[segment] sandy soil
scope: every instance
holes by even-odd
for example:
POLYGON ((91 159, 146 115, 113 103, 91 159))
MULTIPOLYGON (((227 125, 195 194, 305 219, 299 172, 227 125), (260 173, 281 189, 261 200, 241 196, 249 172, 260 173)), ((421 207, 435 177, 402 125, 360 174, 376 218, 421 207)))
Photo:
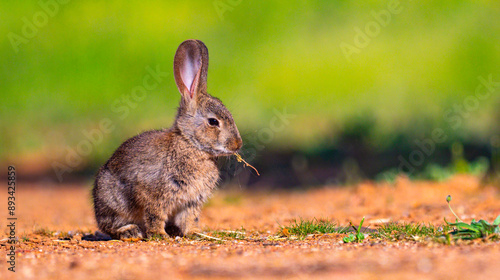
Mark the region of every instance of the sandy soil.
MULTIPOLYGON (((125 242, 121 241, 81 241, 82 235, 96 231, 90 198, 90 184, 56 186, 50 183, 26 184, 19 182, 17 191, 16 230, 19 241, 16 245, 16 273, 9 272, 6 261, 0 262, 0 279, 228 279, 331 279, 335 277, 347 277, 351 279, 444 279, 498 279, 500 272, 500 241, 479 241, 466 244, 444 245, 428 241, 384 241, 367 239, 362 244, 346 244, 341 241, 344 235, 336 234, 311 236, 302 240, 292 240, 276 237, 281 225, 289 225, 293 219, 323 218, 333 220, 344 226, 349 221, 357 223, 365 216, 365 225, 375 229, 382 224, 389 221, 443 224, 443 218, 454 220, 444 198, 450 193, 453 197, 452 205, 459 216, 468 221, 474 218, 492 221, 500 214, 500 187, 481 186, 475 177, 458 176, 444 183, 412 182, 402 177, 393 185, 367 182, 356 186, 344 187, 329 186, 308 190, 285 192, 253 192, 239 188, 218 191, 204 209, 197 231, 208 234, 215 230, 244 231, 244 239, 221 242, 198 238, 172 239, 160 241, 125 242), (66 239, 68 231, 73 237, 66 239)), ((7 214, 7 191, 0 192, 2 230, 0 234, 2 252, 7 260, 8 245, 7 214)))

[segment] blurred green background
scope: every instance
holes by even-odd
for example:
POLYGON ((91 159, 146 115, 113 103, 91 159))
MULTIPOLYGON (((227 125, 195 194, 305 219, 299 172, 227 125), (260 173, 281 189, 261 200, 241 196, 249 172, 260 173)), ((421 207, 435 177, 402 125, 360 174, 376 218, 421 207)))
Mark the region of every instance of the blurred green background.
POLYGON ((71 173, 96 170, 125 139, 145 130, 171 126, 180 97, 172 76, 173 56, 178 45, 186 39, 195 38, 204 41, 210 52, 208 87, 210 93, 222 99, 232 113, 245 139, 248 158, 265 171, 272 171, 273 161, 282 159, 283 168, 299 174, 316 164, 320 178, 350 177, 340 171, 353 168, 368 178, 399 166, 398 155, 407 158, 419 147, 413 141, 431 138, 433 129, 442 129, 446 137, 417 169, 436 162, 446 167, 453 160, 452 145, 459 142, 459 156, 471 162, 483 155, 492 163, 500 146, 500 21, 499 1, 366 1, 361 3, 349 1, 118 1, 4 1, 0 3, 0 107, 0 163, 31 166, 36 171, 44 166, 51 172, 54 163, 70 166, 71 173), (147 91, 141 100, 130 99, 134 88, 142 85, 149 68, 168 73, 155 89, 147 91), (113 128, 87 150, 82 145, 77 161, 68 160, 68 155, 98 129, 102 119, 110 120, 113 128), (271 129, 277 111, 295 115, 280 129, 271 129), (494 81, 489 87, 482 87, 479 98, 475 91, 482 83, 480 77, 494 81))

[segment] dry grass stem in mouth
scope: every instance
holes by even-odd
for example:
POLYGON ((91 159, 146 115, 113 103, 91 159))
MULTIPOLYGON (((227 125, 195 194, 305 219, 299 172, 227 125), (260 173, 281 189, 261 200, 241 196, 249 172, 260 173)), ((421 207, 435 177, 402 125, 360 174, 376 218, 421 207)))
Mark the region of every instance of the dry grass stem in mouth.
POLYGON ((243 162, 245 166, 247 166, 251 168, 255 171, 258 176, 260 176, 260 175, 257 169, 245 161, 238 153, 234 153, 235 156, 238 162, 243 162))

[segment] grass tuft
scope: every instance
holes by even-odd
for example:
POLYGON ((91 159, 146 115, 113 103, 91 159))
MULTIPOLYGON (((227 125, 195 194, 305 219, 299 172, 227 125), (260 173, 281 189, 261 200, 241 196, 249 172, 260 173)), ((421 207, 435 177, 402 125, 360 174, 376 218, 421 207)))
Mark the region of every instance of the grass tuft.
POLYGON ((405 223, 389 223, 380 227, 377 232, 374 232, 370 234, 372 238, 376 238, 385 239, 393 241, 414 240, 418 240, 422 238, 436 238, 449 230, 451 228, 447 225, 439 226, 421 224, 405 223))
POLYGON ((297 236, 303 238, 311 234, 317 234, 340 233, 346 233, 349 229, 345 227, 340 227, 335 223, 327 220, 319 219, 319 220, 315 218, 311 220, 306 220, 300 219, 300 221, 294 220, 291 225, 284 227, 280 225, 280 230, 279 234, 287 236, 297 236))
POLYGON ((227 240, 228 239, 238 240, 242 240, 246 238, 246 234, 244 231, 244 230, 237 231, 221 230, 217 230, 215 231, 211 232, 212 236, 223 239, 227 240))
POLYGON ((34 235, 35 234, 47 237, 52 237, 54 235, 54 231, 50 230, 47 228, 39 228, 34 231, 34 235))

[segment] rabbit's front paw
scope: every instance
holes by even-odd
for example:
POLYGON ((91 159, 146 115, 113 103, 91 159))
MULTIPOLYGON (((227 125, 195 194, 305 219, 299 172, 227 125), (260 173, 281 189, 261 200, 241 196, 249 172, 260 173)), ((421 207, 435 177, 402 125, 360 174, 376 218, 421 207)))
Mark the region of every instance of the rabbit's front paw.
POLYGON ((140 229, 137 225, 133 224, 129 224, 124 226, 123 226, 117 230, 117 232, 120 240, 121 239, 134 239, 138 238, 141 239, 144 237, 140 229))
POLYGON ((160 239, 165 239, 169 237, 169 236, 164 230, 162 231, 148 231, 146 235, 147 235, 147 238, 160 239))

